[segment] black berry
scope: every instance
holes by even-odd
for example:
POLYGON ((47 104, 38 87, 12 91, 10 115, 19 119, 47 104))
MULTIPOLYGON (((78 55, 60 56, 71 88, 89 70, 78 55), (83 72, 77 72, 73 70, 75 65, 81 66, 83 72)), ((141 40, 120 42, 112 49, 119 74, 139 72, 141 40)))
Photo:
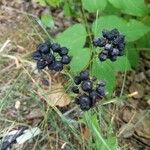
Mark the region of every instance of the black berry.
POLYGON ((61 62, 64 64, 69 64, 71 60, 71 57, 67 55, 63 55, 61 59, 61 62))
POLYGON ((98 96, 97 92, 94 90, 93 91, 89 93, 89 96, 91 100, 91 105, 94 106, 96 102, 96 100, 98 96))
POLYGON ((61 47, 60 46, 58 43, 54 43, 51 45, 51 49, 55 52, 59 52, 61 47))
POLYGON ((79 89, 78 86, 74 86, 73 88, 72 86, 72 92, 78 94, 79 93, 79 89))
POLYGON ((61 47, 59 52, 60 56, 67 55, 69 50, 65 47, 61 47))
POLYGON ((52 64, 55 60, 55 58, 53 54, 49 54, 45 56, 44 57, 45 61, 46 60, 48 64, 52 64))
POLYGON ((42 56, 40 52, 36 51, 32 53, 32 58, 35 60, 41 60, 42 56))
POLYGON ((112 44, 106 44, 104 48, 106 51, 112 51, 113 47, 112 44))
POLYGON ((102 53, 101 54, 100 52, 98 57, 100 61, 105 61, 107 59, 107 55, 102 53))
POLYGON ((85 81, 84 80, 81 84, 81 86, 82 90, 88 92, 92 91, 93 85, 93 83, 89 80, 85 81))
POLYGON ((58 71, 62 71, 63 69, 63 64, 59 61, 54 61, 54 63, 52 65, 53 70, 58 71))
POLYGON ((91 102, 90 98, 86 95, 83 95, 79 97, 79 103, 81 110, 85 111, 89 110, 91 106, 91 102))
POLYGON ((101 97, 105 96, 105 88, 102 86, 98 86, 96 90, 99 96, 101 97))
POLYGON ((50 49, 50 44, 48 43, 42 43, 38 45, 37 50, 38 51, 43 54, 45 54, 49 53, 50 49))
POLYGON ((37 68, 41 70, 42 69, 43 69, 47 66, 46 61, 40 60, 38 61, 37 62, 37 68))
POLYGON ((105 46, 106 42, 106 39, 104 38, 96 38, 98 39, 94 39, 93 42, 94 46, 97 46, 101 47, 105 46))
POLYGON ((109 31, 110 30, 103 30, 102 32, 102 36, 104 37, 99 37, 95 39, 94 39, 93 43, 95 47, 96 46, 103 47, 103 50, 99 53, 98 57, 100 61, 105 61, 107 58, 111 60, 112 61, 116 61, 118 56, 120 56, 124 55, 125 45, 125 36, 119 33, 119 32, 116 28, 109 31), (105 42, 102 42, 103 41, 105 42))
POLYGON ((75 76, 74 78, 74 82, 77 86, 78 85, 81 83, 81 79, 80 76, 75 76))
POLYGON ((83 80, 88 80, 89 78, 89 71, 87 70, 83 71, 81 71, 80 74, 80 78, 83 82, 83 80))

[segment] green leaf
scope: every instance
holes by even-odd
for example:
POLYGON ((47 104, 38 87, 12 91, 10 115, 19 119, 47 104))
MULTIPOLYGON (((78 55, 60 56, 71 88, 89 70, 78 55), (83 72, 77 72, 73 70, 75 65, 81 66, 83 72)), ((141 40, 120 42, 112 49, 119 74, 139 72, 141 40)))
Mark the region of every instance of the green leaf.
POLYGON ((107 90, 109 95, 111 95, 115 86, 115 83, 116 81, 114 68, 112 67, 111 62, 107 61, 103 62, 101 62, 97 59, 93 62, 92 69, 92 75, 96 76, 99 80, 105 80, 106 82, 106 90, 107 90))
POLYGON ((111 16, 102 16, 96 20, 93 24, 92 29, 93 33, 97 36, 101 35, 103 29, 110 29, 117 28, 118 30, 122 30, 125 26, 126 25, 126 21, 124 20, 120 17, 118 17, 114 15, 109 15, 111 16))
POLYGON ((60 5, 61 0, 44 0, 51 6, 56 7, 60 5))
POLYGON ((65 2, 67 3, 64 4, 63 11, 66 17, 67 16, 71 16, 71 11, 69 3, 65 2))
POLYGON ((56 38, 57 42, 58 42, 63 46, 65 46, 70 49, 71 53, 77 51, 79 49, 83 48, 83 47, 85 43, 87 34, 85 28, 82 24, 76 24, 66 29, 63 33, 59 34, 56 38))
POLYGON ((115 7, 119 9, 124 13, 131 15, 137 16, 141 16, 139 17, 146 15, 148 12, 148 7, 146 7, 144 0, 109 0, 110 3, 115 7))
POLYGON ((105 0, 82 0, 83 7, 90 12, 96 12, 97 10, 102 11, 104 10, 107 4, 107 1, 105 0))
POLYGON ((54 22, 52 16, 51 16, 47 13, 43 14, 42 13, 41 20, 42 24, 46 27, 50 28, 54 27, 54 22))
POLYGON ((139 53, 136 48, 132 45, 131 47, 131 45, 127 47, 127 56, 129 60, 131 67, 136 68, 139 62, 139 53))
POLYGON ((137 40, 143 36, 150 31, 150 28, 142 23, 138 21, 134 20, 131 20, 128 22, 122 18, 120 17, 114 16, 116 15, 112 15, 110 16, 105 16, 101 17, 94 22, 92 28, 93 33, 97 36, 101 35, 102 30, 105 29, 111 29, 116 28, 126 36, 126 40, 129 42, 131 42, 137 40))
POLYGON ((130 62, 129 61, 127 57, 128 56, 121 56, 120 58, 119 56, 115 62, 111 62, 112 67, 113 67, 116 72, 124 72, 128 70, 131 70, 130 62))
POLYGON ((91 53, 90 49, 86 48, 82 49, 76 49, 76 51, 74 51, 70 52, 70 55, 73 56, 72 59, 71 64, 70 62, 71 72, 74 74, 76 74, 83 70, 86 66, 87 68, 87 66, 89 62, 91 57, 91 53))
POLYGON ((135 41, 142 37, 143 36, 150 31, 150 28, 142 23, 142 22, 135 20, 130 20, 126 25, 125 29, 122 29, 122 30, 127 37, 127 40, 131 42, 131 41, 135 41))

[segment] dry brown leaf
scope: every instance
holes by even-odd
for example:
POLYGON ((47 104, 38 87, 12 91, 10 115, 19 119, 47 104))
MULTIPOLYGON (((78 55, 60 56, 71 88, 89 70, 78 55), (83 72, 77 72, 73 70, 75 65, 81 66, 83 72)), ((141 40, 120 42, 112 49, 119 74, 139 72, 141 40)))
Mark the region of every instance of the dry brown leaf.
POLYGON ((52 85, 51 90, 50 92, 49 89, 47 90, 45 94, 46 94, 46 95, 45 99, 48 105, 52 106, 56 106, 63 107, 69 104, 70 102, 70 98, 66 92, 65 91, 64 87, 62 86, 63 85, 59 83, 59 84, 52 85))

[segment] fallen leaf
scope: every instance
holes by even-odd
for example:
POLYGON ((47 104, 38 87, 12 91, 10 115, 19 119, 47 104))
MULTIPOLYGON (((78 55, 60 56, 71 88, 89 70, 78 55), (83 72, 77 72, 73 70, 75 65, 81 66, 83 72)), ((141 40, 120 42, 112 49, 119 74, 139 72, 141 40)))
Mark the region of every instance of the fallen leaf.
MULTIPOLYGON (((49 89, 45 90, 44 91, 44 95, 46 95, 44 98, 46 101, 48 105, 52 106, 56 106, 63 107, 69 104, 70 102, 70 98, 66 92, 65 91, 64 86, 63 88, 62 84, 59 83, 59 84, 52 85, 51 88, 51 92, 49 89)), ((40 93, 39 95, 41 95, 40 93)))

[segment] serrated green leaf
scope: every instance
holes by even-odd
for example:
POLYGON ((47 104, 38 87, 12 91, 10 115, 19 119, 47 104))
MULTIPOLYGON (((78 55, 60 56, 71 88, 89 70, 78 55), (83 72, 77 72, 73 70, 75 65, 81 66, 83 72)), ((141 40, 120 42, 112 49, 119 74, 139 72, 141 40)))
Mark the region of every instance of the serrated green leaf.
POLYGON ((74 74, 76 74, 83 70, 86 66, 87 68, 87 66, 89 62, 91 57, 91 53, 90 49, 86 48, 82 48, 84 49, 76 49, 76 51, 74 51, 70 52, 70 55, 73 56, 72 59, 71 64, 70 62, 71 72, 74 74))
POLYGON ((43 14, 42 13, 41 20, 42 24, 46 27, 50 28, 54 27, 54 22, 52 16, 51 16, 47 13, 43 14))
POLYGON ((138 21, 134 20, 130 20, 129 22, 125 21, 123 18, 115 16, 116 15, 113 15, 109 16, 105 16, 101 17, 94 22, 92 28, 93 33, 97 36, 100 35, 101 35, 102 30, 105 29, 111 29, 116 28, 126 36, 126 40, 129 42, 131 42, 137 40, 143 36, 150 31, 150 28, 142 23, 138 21))
POLYGON ((92 69, 92 75, 96 76, 99 80, 105 80, 106 82, 106 90, 108 91, 109 95, 111 95, 115 86, 116 79, 115 77, 115 73, 114 69, 109 61, 101 62, 97 59, 93 62, 92 69))
POLYGON ((56 38, 57 42, 58 42, 62 45, 65 46, 70 49, 71 53, 72 52, 74 51, 74 52, 78 49, 84 48, 83 47, 85 43, 87 34, 85 28, 82 24, 76 24, 66 29, 63 33, 59 34, 56 38))
POLYGON ((97 10, 102 11, 104 10, 107 4, 107 1, 105 0, 82 0, 83 7, 90 12, 96 12, 97 10))
POLYGON ((146 7, 144 0, 109 0, 110 3, 115 7, 121 10, 121 12, 131 15, 137 16, 141 16, 139 17, 146 15, 148 12, 148 7, 146 7))

